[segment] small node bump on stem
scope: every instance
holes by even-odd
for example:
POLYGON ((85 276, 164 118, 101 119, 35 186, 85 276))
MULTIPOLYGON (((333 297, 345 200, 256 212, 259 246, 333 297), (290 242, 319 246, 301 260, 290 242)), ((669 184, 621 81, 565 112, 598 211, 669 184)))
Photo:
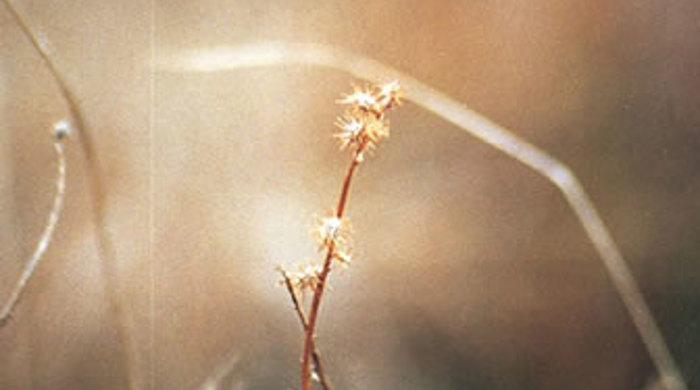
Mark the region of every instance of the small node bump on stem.
POLYGON ((60 120, 54 124, 53 129, 53 135, 56 141, 61 141, 72 134, 72 127, 67 120, 60 120))

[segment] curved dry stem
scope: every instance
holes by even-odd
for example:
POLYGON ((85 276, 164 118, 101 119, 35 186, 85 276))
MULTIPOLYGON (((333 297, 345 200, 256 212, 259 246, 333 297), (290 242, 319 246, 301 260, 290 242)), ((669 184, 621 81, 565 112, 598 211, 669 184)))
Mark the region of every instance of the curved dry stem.
POLYGON ((271 66, 284 66, 294 64, 320 66, 346 71, 356 76, 375 82, 383 80, 399 79, 405 91, 406 98, 455 125, 459 128, 524 164, 543 176, 561 190, 602 260, 607 271, 667 389, 687 390, 684 378, 676 364, 632 273, 593 204, 577 178, 566 165, 555 159, 547 153, 446 95, 395 69, 363 56, 333 46, 310 44, 277 43, 214 48, 209 50, 176 51, 170 56, 166 56, 157 61, 155 70, 165 72, 212 72, 271 66))
POLYGON ((5 325, 9 320, 22 295, 26 288, 28 282, 35 272, 51 242, 53 235, 61 214, 65 194, 66 182, 66 160, 63 142, 64 138, 63 133, 59 132, 60 129, 57 125, 54 137, 54 149, 56 153, 57 169, 56 184, 56 191, 46 225, 34 251, 31 257, 27 262, 19 278, 14 287, 8 300, 0 312, 0 327, 5 325))
POLYGON ((123 303, 124 298, 118 287, 116 260, 113 241, 106 228, 106 221, 105 192, 100 175, 101 171, 91 136, 86 125, 76 97, 56 65, 50 50, 50 46, 47 40, 38 36, 18 11, 11 0, 2 0, 11 15, 49 70, 59 90, 67 105, 70 117, 70 122, 78 134, 78 141, 81 146, 86 162, 88 177, 91 187, 89 192, 94 212, 92 221, 96 232, 96 243, 101 259, 102 272, 105 283, 106 294, 109 298, 109 307, 117 322, 119 335, 125 358, 125 367, 128 389, 137 389, 134 365, 135 357, 135 350, 123 303))

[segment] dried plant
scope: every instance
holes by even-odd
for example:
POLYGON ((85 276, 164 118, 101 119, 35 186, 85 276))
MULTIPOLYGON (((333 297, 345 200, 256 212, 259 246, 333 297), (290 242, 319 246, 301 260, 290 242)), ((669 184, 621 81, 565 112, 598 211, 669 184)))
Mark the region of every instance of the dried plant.
POLYGON ((576 175, 569 167, 543 150, 442 92, 408 75, 382 63, 339 47, 319 44, 273 43, 261 43, 204 50, 181 50, 160 59, 156 65, 161 72, 188 73, 205 73, 300 64, 324 67, 345 71, 357 77, 374 80, 381 76, 401 79, 406 92, 406 99, 425 109, 485 143, 516 160, 541 175, 561 192, 604 265, 617 292, 642 340, 663 384, 667 389, 684 390, 688 387, 681 371, 678 366, 631 270, 595 206, 576 175))
POLYGON ((54 126, 53 137, 57 164, 56 191, 48 218, 41 236, 30 259, 28 260, 7 301, 0 311, 0 327, 4 326, 10 319, 15 308, 19 302, 31 277, 33 276, 51 242, 52 238, 60 217, 64 199, 66 186, 66 160, 64 148, 64 141, 70 132, 70 128, 67 122, 61 121, 54 126))
POLYGON ((345 113, 337 119, 336 126, 340 129, 334 136, 340 140, 340 150, 346 149, 350 150, 352 157, 341 187, 340 195, 335 210, 328 216, 318 217, 312 233, 318 245, 319 252, 325 252, 322 264, 310 263, 301 267, 299 272, 291 273, 279 268, 283 278, 283 283, 287 288, 304 331, 304 339, 301 363, 301 390, 311 390, 312 377, 316 378, 324 389, 328 390, 332 387, 325 373, 321 359, 315 344, 316 326, 322 299, 333 264, 348 265, 351 260, 352 240, 349 219, 345 217, 351 184, 358 167, 365 159, 366 154, 389 136, 389 123, 385 116, 387 111, 400 104, 401 90, 398 82, 394 81, 378 86, 354 87, 353 91, 337 102, 347 106, 345 113), (310 291, 312 298, 307 316, 298 296, 310 291), (313 360, 314 369, 312 374, 311 365, 313 360))
MULTIPOLYGON (((106 190, 101 175, 100 161, 95 148, 92 135, 87 126, 76 95, 65 77, 65 73, 58 65, 49 40, 44 36, 40 36, 27 20, 23 17, 12 0, 2 0, 2 2, 49 72, 67 106, 68 112, 68 120, 59 122, 59 126, 54 129, 56 140, 60 141, 67 135, 68 125, 70 122, 70 129, 74 130, 78 144, 82 151, 90 185, 89 192, 92 210, 92 220, 96 233, 95 238, 102 267, 101 271, 105 284, 105 291, 108 297, 108 305, 117 323, 119 336, 123 351, 126 388, 137 389, 136 358, 136 350, 125 306, 125 298, 118 282, 116 264, 116 255, 112 237, 107 228, 106 190)), ((12 298, 2 310, 0 327, 10 318, 13 308, 17 303, 21 294, 22 286, 16 299, 12 298)), ((63 158, 63 146, 56 143, 55 147, 61 159, 63 158)), ((32 267, 31 259, 24 271, 32 267)), ((53 227, 48 234, 49 240, 53 227)))

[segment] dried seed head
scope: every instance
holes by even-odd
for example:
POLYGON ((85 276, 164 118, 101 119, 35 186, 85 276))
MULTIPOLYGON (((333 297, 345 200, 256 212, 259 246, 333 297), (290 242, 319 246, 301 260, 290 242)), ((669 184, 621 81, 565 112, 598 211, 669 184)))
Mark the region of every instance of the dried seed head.
POLYGON ((344 96, 342 99, 338 100, 338 103, 343 104, 349 105, 354 108, 359 109, 366 112, 372 110, 377 105, 376 96, 373 92, 371 87, 367 86, 361 88, 357 86, 353 86, 353 93, 344 96))
POLYGON ((388 121, 370 117, 365 126, 365 133, 367 145, 368 148, 372 148, 379 144, 380 141, 389 137, 390 132, 389 129, 389 125, 388 121))
POLYGON ((334 258, 344 263, 349 263, 352 244, 352 239, 351 235, 352 229, 350 224, 347 218, 339 218, 333 216, 329 217, 317 217, 315 226, 311 232, 317 243, 319 251, 328 250, 332 249, 332 254, 334 258))
POLYGON ((352 150, 362 151, 376 147, 382 139, 388 138, 389 134, 389 125, 388 121, 378 118, 373 115, 362 114, 357 112, 353 114, 347 112, 337 119, 336 126, 341 130, 333 136, 339 139, 341 144, 341 149, 348 147, 354 148, 352 150))
POLYGON ((328 217, 316 217, 316 223, 312 231, 312 234, 316 240, 319 246, 319 250, 327 248, 332 245, 336 246, 340 243, 350 240, 350 233, 349 222, 344 218, 341 219, 334 216, 328 217))
POLYGON ((397 106, 401 104, 401 98, 403 97, 403 93, 398 80, 395 80, 390 82, 383 84, 378 88, 377 96, 377 100, 382 107, 384 111, 391 108, 395 105, 397 106))
POLYGON ((389 122, 385 119, 385 112, 389 109, 400 104, 401 90, 398 81, 394 81, 375 87, 368 87, 360 88, 354 85, 352 93, 337 101, 349 106, 345 113, 337 119, 336 126, 341 130, 333 136, 340 140, 341 148, 351 147, 355 153, 357 161, 362 162, 364 152, 376 147, 381 141, 389 136, 389 122))
MULTIPOLYGON (((297 272, 284 272, 283 275, 287 277, 294 288, 301 293, 308 291, 315 291, 319 282, 319 275, 322 271, 322 267, 316 264, 312 261, 308 261, 307 264, 299 263, 297 272)), ((284 283, 283 279, 282 283, 284 283)))
POLYGON ((341 130, 333 136, 341 141, 341 150, 349 146, 355 147, 361 143, 361 136, 365 128, 365 123, 359 118, 348 113, 344 114, 336 120, 336 126, 341 130))

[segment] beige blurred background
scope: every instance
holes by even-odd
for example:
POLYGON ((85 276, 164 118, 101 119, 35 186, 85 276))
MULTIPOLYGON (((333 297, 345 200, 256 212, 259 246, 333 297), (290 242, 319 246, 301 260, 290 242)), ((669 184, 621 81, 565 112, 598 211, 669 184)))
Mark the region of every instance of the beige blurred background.
MULTIPOLYGON (((195 389, 230 355, 236 363, 220 384, 222 389, 297 389, 301 331, 285 290, 277 285, 276 264, 288 266, 317 256, 308 232, 315 216, 333 208, 348 156, 337 150, 332 123, 342 109, 333 102, 356 80, 340 71, 298 65, 201 74, 167 73, 150 68, 150 61, 188 50, 271 42, 303 42, 336 45, 398 68, 509 128, 566 163, 578 175, 627 258, 691 388, 700 387, 700 278, 698 228, 700 221, 700 4, 693 1, 396 1, 364 2, 260 1, 136 2, 16 0, 12 2, 46 44, 76 95, 96 154, 104 195, 98 206, 104 213, 104 224, 95 229, 89 170, 78 135, 68 141, 68 189, 65 209, 52 245, 9 325, 0 330, 0 389, 126 389, 128 365, 141 389, 195 389), (108 272, 116 282, 133 348, 124 348, 117 319, 109 304, 108 272), (98 245, 105 237, 113 242, 113 256, 105 256, 98 245)), ((319 343, 338 389, 639 389, 653 387, 655 371, 597 255, 557 189, 531 171, 410 102, 391 114, 392 138, 362 167, 352 189, 349 212, 355 231, 357 259, 346 272, 334 274, 319 323, 319 343)), ((0 298, 4 301, 42 230, 53 193, 54 160, 49 133, 52 123, 67 116, 67 107, 46 68, 3 3, 0 16, 0 298)))

